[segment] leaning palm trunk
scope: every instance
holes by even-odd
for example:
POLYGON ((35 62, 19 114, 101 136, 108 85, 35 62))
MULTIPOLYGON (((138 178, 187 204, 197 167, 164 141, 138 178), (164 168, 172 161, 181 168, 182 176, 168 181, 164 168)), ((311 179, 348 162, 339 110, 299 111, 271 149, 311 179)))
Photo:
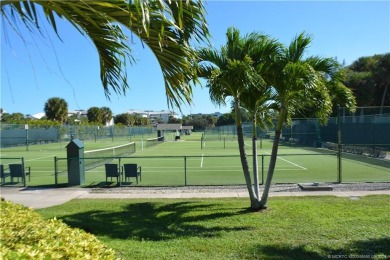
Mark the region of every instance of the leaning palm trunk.
POLYGON ((259 184, 258 167, 257 148, 257 144, 256 125, 256 115, 254 115, 253 118, 252 137, 252 144, 253 164, 253 169, 254 187, 254 191, 257 199, 259 199, 259 184))
POLYGON ((245 151, 244 142, 243 127, 242 129, 241 117, 239 113, 239 107, 238 105, 239 103, 237 99, 235 102, 235 115, 236 119, 237 135, 241 163, 243 170, 244 176, 249 194, 252 209, 256 210, 260 208, 260 203, 254 192, 251 179, 250 174, 248 163, 245 151))
POLYGON ((266 209, 267 207, 267 203, 271 184, 274 173, 277 157, 279 142, 283 125, 286 113, 286 109, 281 107, 280 111, 278 123, 275 131, 275 135, 272 149, 269 167, 263 193, 260 202, 260 208, 262 209, 266 209))

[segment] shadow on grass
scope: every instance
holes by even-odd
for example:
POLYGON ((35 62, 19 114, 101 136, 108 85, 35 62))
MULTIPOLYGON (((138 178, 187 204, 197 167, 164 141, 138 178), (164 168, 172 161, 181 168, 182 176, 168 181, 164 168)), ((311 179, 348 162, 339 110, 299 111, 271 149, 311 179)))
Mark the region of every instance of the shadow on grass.
POLYGON ((358 256, 362 256, 359 258, 366 258, 371 257, 375 255, 384 255, 388 257, 390 256, 390 237, 386 237, 384 238, 372 239, 368 239, 364 240, 354 241, 346 245, 344 248, 335 250, 330 250, 328 255, 350 255, 350 258, 357 258, 358 256))
MULTIPOLYGON (((134 239, 154 241, 172 239, 180 237, 202 237, 202 238, 219 236, 221 232, 249 230, 247 226, 232 227, 224 225, 223 218, 239 214, 239 212, 221 212, 215 213, 215 210, 208 211, 203 205, 195 202, 181 202, 165 204, 149 202, 144 203, 139 203, 127 204, 126 207, 119 211, 107 210, 94 210, 65 216, 62 220, 70 226, 80 228, 92 234, 99 236, 105 236, 118 239, 134 239), (216 220, 215 225, 209 225, 212 220, 216 220), (190 214, 195 211, 197 214, 190 214)), ((216 207, 219 205, 207 205, 207 207, 216 207)))
POLYGON ((390 256, 390 238, 381 238, 379 239, 370 239, 357 241, 353 241, 342 248, 334 249, 323 247, 321 253, 310 251, 309 247, 301 246, 295 247, 291 247, 280 245, 265 245, 267 246, 260 245, 249 252, 255 256, 257 255, 261 258, 276 260, 297 259, 308 259, 312 260, 321 259, 370 259, 375 257, 373 256, 390 256))

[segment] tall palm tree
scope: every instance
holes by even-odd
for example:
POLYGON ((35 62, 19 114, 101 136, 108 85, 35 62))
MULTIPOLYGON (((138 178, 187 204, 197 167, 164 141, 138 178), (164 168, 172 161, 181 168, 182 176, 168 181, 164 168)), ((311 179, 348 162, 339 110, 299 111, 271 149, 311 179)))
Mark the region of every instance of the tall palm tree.
POLYGON ((271 88, 265 86, 260 88, 250 88, 245 92, 241 96, 241 103, 244 108, 248 111, 252 119, 252 144, 253 166, 253 177, 254 191, 257 198, 259 198, 259 186, 258 165, 257 154, 258 156, 257 145, 257 127, 259 126, 260 129, 265 129, 273 126, 272 118, 272 93, 271 88))
POLYGON ((283 125, 291 120, 291 115, 308 106, 312 106, 316 107, 315 113, 322 123, 326 122, 328 117, 332 111, 332 99, 331 86, 337 86, 337 95, 349 108, 354 109, 355 101, 351 91, 344 86, 338 79, 336 75, 339 65, 336 60, 328 58, 323 58, 315 56, 305 58, 305 53, 312 39, 303 32, 294 38, 288 47, 283 48, 280 54, 277 58, 270 83, 275 91, 275 105, 278 109, 279 115, 275 131, 275 134, 267 177, 261 201, 261 208, 266 208, 267 204, 269 191, 275 168, 279 142, 283 125))
MULTIPOLYGON (((199 61, 198 64, 198 71, 199 75, 207 79, 207 87, 209 87, 210 96, 212 101, 217 104, 224 104, 227 97, 231 97, 233 100, 238 143, 241 163, 250 199, 251 208, 256 209, 260 206, 259 199, 253 187, 246 155, 240 108, 243 95, 248 95, 248 91, 252 91, 261 87, 261 83, 264 82, 260 74, 257 73, 256 66, 260 66, 260 52, 258 47, 268 37, 257 33, 251 33, 241 37, 238 29, 234 28, 229 28, 226 33, 227 39, 227 43, 219 49, 211 48, 205 48, 198 50, 199 61)), ((269 52, 270 58, 273 52, 269 52)), ((273 50, 277 50, 276 46, 273 50)))
POLYGON ((271 111, 273 109, 273 105, 271 101, 273 98, 272 89, 268 82, 272 81, 268 78, 273 75, 273 68, 275 65, 275 61, 280 52, 281 45, 276 40, 268 36, 260 38, 262 39, 256 44, 251 54, 253 60, 253 64, 259 76, 259 82, 254 86, 249 86, 241 95, 241 104, 249 113, 252 119, 252 144, 253 166, 253 173, 255 192, 256 197, 259 198, 259 188, 257 148, 257 124, 262 130, 272 126, 273 126, 271 111))
POLYGON ((47 100, 44 106, 44 110, 47 118, 49 120, 57 121, 61 123, 63 123, 67 120, 68 114, 68 106, 67 102, 63 99, 58 97, 54 97, 47 100))
POLYGON ((59 18, 69 22, 81 33, 92 40, 99 55, 100 65, 100 75, 103 87, 108 99, 112 91, 123 95, 129 86, 127 82, 126 64, 135 62, 131 55, 131 44, 124 30, 131 30, 131 41, 135 35, 152 51, 160 65, 163 74, 168 104, 179 106, 182 102, 191 103, 192 87, 187 83, 195 79, 195 74, 191 65, 195 57, 195 52, 190 46, 190 41, 206 41, 209 35, 205 19, 205 10, 201 0, 183 1, 177 1, 163 0, 159 1, 147 0, 135 0, 131 1, 123 0, 97 1, 91 0, 70 1, 50 0, 25 0, 21 1, 5 0, 0 3, 2 17, 19 36, 24 38, 19 29, 20 24, 25 25, 29 31, 38 35, 45 35, 41 25, 42 12, 49 23, 60 38, 56 25, 59 18))

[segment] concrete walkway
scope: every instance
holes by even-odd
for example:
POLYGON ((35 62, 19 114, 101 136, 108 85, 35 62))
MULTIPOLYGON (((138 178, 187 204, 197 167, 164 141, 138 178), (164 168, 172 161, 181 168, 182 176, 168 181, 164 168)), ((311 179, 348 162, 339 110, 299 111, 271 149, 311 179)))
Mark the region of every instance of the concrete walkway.
MULTIPOLYGON (((152 199, 171 198, 227 198, 231 197, 242 198, 248 197, 248 193, 245 189, 233 190, 217 190, 212 192, 199 190, 187 189, 152 189, 140 189, 128 190, 128 192, 97 192, 91 189, 83 188, 52 188, 42 189, 13 187, 2 187, 0 190, 0 196, 5 199, 28 207, 36 209, 49 207, 62 204, 73 199, 109 199, 113 198, 124 199, 132 199, 147 198, 152 199)), ((349 197, 354 198, 368 195, 383 194, 390 195, 390 190, 376 190, 374 191, 270 191, 270 197, 283 196, 326 196, 349 197)))

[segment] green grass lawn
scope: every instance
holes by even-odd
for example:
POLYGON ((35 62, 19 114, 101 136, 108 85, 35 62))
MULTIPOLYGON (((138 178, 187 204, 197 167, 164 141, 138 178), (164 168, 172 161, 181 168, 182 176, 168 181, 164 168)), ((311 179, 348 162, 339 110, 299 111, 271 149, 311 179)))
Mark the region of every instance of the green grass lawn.
POLYGON ((231 199, 136 199, 132 200, 112 199, 74 200, 59 206, 36 210, 46 218, 57 217, 72 227, 80 228, 97 236, 100 240, 113 249, 124 259, 297 259, 356 258, 364 256, 376 256, 378 260, 390 255, 390 196, 383 195, 356 198, 316 197, 279 197, 270 199, 268 210, 256 213, 248 211, 249 203, 248 199, 235 198, 231 199))

